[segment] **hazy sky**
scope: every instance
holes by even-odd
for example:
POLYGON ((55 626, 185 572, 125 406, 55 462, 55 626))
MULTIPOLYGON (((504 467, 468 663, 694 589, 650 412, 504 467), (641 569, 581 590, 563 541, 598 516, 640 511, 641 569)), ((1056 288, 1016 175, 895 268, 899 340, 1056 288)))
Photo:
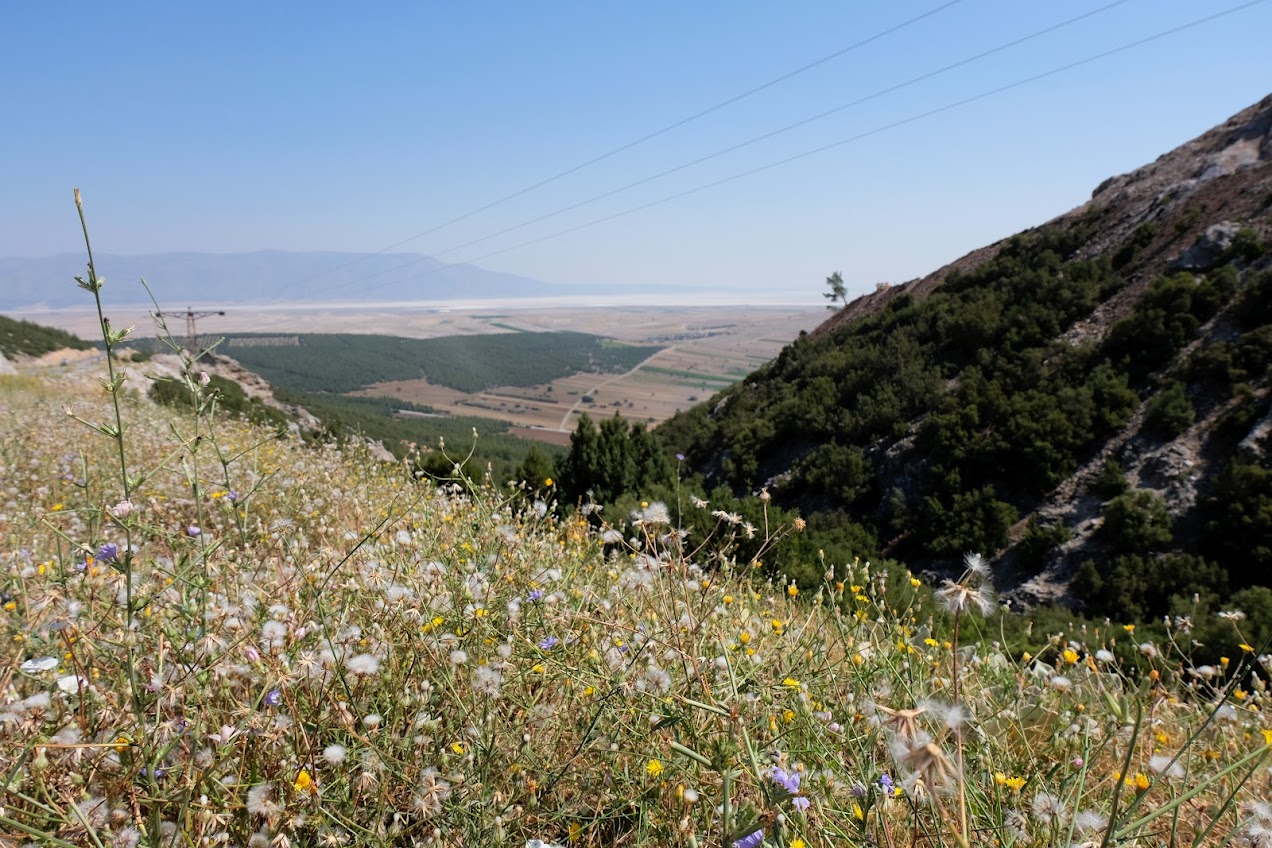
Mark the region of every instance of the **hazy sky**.
POLYGON ((629 149, 398 248, 566 284, 666 283, 821 292, 825 275, 839 268, 853 292, 921 275, 977 246, 1044 221, 1086 200, 1099 181, 1147 162, 1272 92, 1272 2, 1263 2, 1178 33, 928 117, 918 116, 1241 4, 1241 0, 1136 0, 1053 2, 982 0, 751 2, 324 2, 253 3, 5 3, 0 6, 0 256, 39 256, 81 249, 70 188, 83 189, 97 251, 120 253, 277 249, 375 251, 410 238, 929 12, 925 17, 629 149), (459 247, 840 106, 864 100, 824 118, 508 233, 459 247), (832 149, 529 246, 523 244, 843 140, 832 149), (1088 12, 1090 17, 950 70, 941 69, 1088 12))

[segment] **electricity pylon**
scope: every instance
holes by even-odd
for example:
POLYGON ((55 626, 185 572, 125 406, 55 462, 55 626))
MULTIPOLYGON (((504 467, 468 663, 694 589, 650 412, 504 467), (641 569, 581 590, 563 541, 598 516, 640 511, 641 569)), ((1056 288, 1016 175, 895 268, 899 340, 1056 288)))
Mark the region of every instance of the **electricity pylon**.
POLYGON ((198 347, 198 338, 196 328, 196 319, 212 316, 224 316, 226 312, 213 310, 197 312, 188 307, 184 313, 179 312, 175 313, 170 312, 166 313, 161 311, 154 313, 159 317, 184 317, 186 324, 186 337, 185 346, 187 351, 193 356, 197 356, 199 352, 198 347))

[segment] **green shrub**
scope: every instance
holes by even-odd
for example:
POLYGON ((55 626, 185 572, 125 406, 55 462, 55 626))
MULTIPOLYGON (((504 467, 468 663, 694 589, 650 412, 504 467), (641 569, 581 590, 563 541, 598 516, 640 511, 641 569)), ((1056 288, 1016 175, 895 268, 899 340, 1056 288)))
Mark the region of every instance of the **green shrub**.
POLYGON ((1156 394, 1148 404, 1145 416, 1144 427, 1147 431, 1163 440, 1171 440, 1185 432, 1195 419, 1195 410, 1187 395, 1184 385, 1177 381, 1171 381, 1167 386, 1156 394))
POLYGON ((1170 543, 1173 533, 1173 520, 1163 499, 1154 492, 1146 490, 1134 490, 1113 498, 1104 508, 1104 520, 1099 532, 1100 537, 1113 550, 1121 553, 1142 555, 1162 548, 1170 543))
POLYGON ((1123 468, 1116 460, 1110 458, 1103 463, 1091 486, 1092 491, 1106 499, 1113 499, 1127 492, 1130 487, 1123 468))
POLYGON ((1025 532, 1017 546, 1017 553, 1022 571, 1031 574, 1037 573, 1044 566, 1047 555, 1071 538, 1070 530, 1061 521, 1044 525, 1039 523, 1036 516, 1031 516, 1027 524, 1025 532))

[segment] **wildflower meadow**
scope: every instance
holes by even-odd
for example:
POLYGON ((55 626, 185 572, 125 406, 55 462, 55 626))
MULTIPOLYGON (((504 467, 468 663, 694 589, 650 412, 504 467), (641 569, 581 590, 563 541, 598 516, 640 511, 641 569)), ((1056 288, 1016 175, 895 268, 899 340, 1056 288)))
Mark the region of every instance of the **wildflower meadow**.
MULTIPOLYGON (((753 578, 755 563, 729 557, 735 518, 722 512, 707 539, 680 533, 670 516, 711 505, 688 491, 683 504, 650 503, 624 516, 554 502, 552 481, 431 480, 358 447, 316 446, 219 413, 196 359, 187 355, 185 413, 148 400, 146 366, 112 355, 126 332, 102 320, 106 352, 93 372, 73 367, 0 379, 0 843, 72 846, 716 846, 720 848, 859 846, 1272 846, 1272 730, 1263 678, 1272 660, 1256 646, 1204 670, 1188 665, 1186 633, 1169 644, 1138 643, 1129 622, 1049 637, 1047 650, 1030 657, 994 633, 993 575, 980 556, 967 556, 961 577, 933 587, 894 566, 828 561, 819 591, 753 578)), ((91 259, 79 286, 100 306, 111 290, 97 275, 91 259)), ((757 527, 771 540, 798 527, 757 527)))

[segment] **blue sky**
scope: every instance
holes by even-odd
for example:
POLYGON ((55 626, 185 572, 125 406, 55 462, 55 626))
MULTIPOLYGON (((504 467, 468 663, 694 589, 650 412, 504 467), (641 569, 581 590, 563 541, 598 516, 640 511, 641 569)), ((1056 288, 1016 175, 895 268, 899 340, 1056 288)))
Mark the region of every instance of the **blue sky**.
POLYGON ((458 3, 8 3, 0 7, 0 87, 5 117, 0 136, 0 256, 38 256, 80 250, 70 188, 82 187, 98 251, 379 250, 441 224, 911 19, 928 16, 659 137, 398 248, 603 291, 607 284, 670 284, 821 293, 825 276, 838 268, 854 292, 921 275, 975 247, 1041 222, 1086 200, 1100 180, 1144 164, 1272 92, 1272 1, 918 121, 908 119, 1240 4, 1240 0, 1126 0, 1100 12, 1111 0, 1052 3, 991 0, 861 2, 476 2, 458 3), (1089 11, 1089 18, 715 159, 501 236, 454 248, 947 66, 1089 11), (525 247, 518 245, 901 121, 909 122, 779 167, 525 247))

